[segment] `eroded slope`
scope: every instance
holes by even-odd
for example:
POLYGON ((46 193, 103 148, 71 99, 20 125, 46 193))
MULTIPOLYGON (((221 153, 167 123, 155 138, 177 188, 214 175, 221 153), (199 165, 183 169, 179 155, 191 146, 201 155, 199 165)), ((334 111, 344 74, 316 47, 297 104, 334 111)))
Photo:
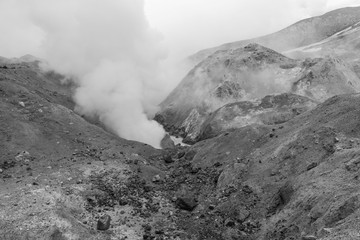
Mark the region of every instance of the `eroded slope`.
POLYGON ((337 58, 331 57, 300 60, 294 60, 286 57, 272 50, 256 44, 251 44, 235 50, 221 50, 210 56, 196 66, 164 101, 161 105, 161 109, 155 118, 159 122, 172 134, 183 136, 188 143, 194 143, 201 133, 201 127, 210 115, 219 108, 227 104, 245 101, 256 101, 268 95, 273 95, 285 93, 293 93, 307 97, 314 101, 321 102, 334 95, 359 92, 360 88, 360 80, 349 64, 337 58))

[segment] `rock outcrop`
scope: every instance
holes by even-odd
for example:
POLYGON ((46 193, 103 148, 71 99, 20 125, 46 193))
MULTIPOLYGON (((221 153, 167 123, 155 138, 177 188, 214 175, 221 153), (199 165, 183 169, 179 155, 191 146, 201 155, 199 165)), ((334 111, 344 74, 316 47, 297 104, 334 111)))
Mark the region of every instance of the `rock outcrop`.
POLYGON ((247 126, 252 124, 267 125, 277 125, 286 122, 300 114, 314 108, 318 103, 306 97, 293 94, 283 93, 285 94, 267 96, 257 102, 252 102, 248 101, 231 103, 220 108, 210 115, 202 125, 197 140, 202 140, 214 137, 229 130, 231 130, 247 126))

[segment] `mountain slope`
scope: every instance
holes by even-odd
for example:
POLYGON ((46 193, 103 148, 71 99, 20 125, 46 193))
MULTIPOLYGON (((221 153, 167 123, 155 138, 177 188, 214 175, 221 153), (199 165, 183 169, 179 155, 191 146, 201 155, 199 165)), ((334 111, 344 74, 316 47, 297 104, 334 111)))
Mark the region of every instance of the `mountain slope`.
POLYGON ((354 93, 360 90, 360 81, 350 65, 339 59, 331 57, 301 60, 293 60, 272 50, 256 44, 249 44, 243 48, 217 51, 194 67, 189 73, 167 98, 161 104, 161 110, 155 117, 171 134, 183 136, 188 143, 192 143, 198 139, 203 124, 212 112, 226 104, 244 101, 254 101, 269 95, 285 93, 289 92, 308 97, 315 101, 321 102, 335 95, 347 93, 354 93))
POLYGON ((193 209, 176 213, 177 223, 181 225, 186 233, 182 239, 215 239, 224 240, 239 239, 256 240, 315 239, 322 240, 339 239, 350 240, 359 238, 360 195, 359 178, 360 134, 359 130, 360 112, 360 94, 349 94, 332 97, 312 110, 301 113, 287 122, 274 125, 252 124, 239 128, 229 130, 215 137, 198 142, 185 150, 177 150, 174 154, 176 158, 173 162, 168 163, 170 180, 161 183, 163 189, 176 199, 186 196, 190 204, 194 202, 193 209))
POLYGON ((219 50, 235 49, 246 45, 250 43, 256 43, 275 50, 281 52, 297 48, 321 41, 359 22, 360 20, 360 7, 349 7, 335 10, 320 16, 307 19, 298 22, 284 29, 272 34, 261 37, 224 44, 220 46, 208 49, 202 50, 195 54, 189 57, 195 64, 198 63, 213 53, 219 50))
MULTIPOLYGON (((88 122, 73 111, 74 104, 71 98, 72 84, 61 84, 62 76, 53 72, 43 72, 38 66, 37 62, 22 63, 8 63, 0 67, 0 182, 0 239, 5 240, 50 240, 86 239, 97 240, 112 239, 141 239, 145 235, 154 234, 145 229, 165 218, 162 212, 157 211, 156 203, 164 205, 169 201, 152 191, 154 187, 151 180, 155 175, 164 173, 159 169, 159 161, 152 161, 153 156, 161 156, 162 152, 144 144, 119 138, 88 122), (111 216, 111 228, 106 231, 97 230, 98 220, 103 216, 111 216)), ((166 220, 161 223, 171 225, 166 220)), ((175 207, 169 206, 169 211, 175 207)))
POLYGON ((292 49, 282 53, 288 56, 296 58, 315 57, 322 57, 330 55, 339 57, 344 60, 351 65, 356 73, 360 76, 360 57, 359 59, 360 51, 360 21, 343 30, 335 34, 330 37, 318 42, 298 48, 292 49))

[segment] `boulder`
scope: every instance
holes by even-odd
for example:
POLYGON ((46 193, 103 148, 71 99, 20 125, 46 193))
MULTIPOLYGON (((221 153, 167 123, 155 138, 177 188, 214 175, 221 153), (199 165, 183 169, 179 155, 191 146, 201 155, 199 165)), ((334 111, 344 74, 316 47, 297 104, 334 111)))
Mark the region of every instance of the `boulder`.
POLYGON ((108 230, 110 227, 111 217, 109 215, 105 214, 106 215, 101 216, 98 221, 97 224, 97 230, 103 230, 101 231, 108 230))
POLYGON ((191 211, 198 205, 197 200, 195 197, 191 196, 186 196, 182 197, 178 197, 175 202, 177 207, 183 210, 191 211))

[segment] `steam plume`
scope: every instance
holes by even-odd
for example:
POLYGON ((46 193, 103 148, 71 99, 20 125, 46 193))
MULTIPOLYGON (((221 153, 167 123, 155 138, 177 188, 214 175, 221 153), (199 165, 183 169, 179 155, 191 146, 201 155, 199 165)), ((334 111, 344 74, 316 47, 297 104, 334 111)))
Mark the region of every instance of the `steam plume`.
POLYGON ((126 139, 142 141, 158 148, 164 133, 163 128, 157 123, 149 118, 156 108, 155 107, 161 98, 159 86, 163 80, 159 76, 160 61, 165 57, 165 52, 161 45, 161 37, 149 27, 143 11, 144 4, 142 0, 47 0, 39 0, 29 1, 21 0, 22 4, 26 9, 33 24, 43 31, 44 37, 41 48, 44 56, 49 62, 52 68, 75 79, 79 87, 76 91, 74 98, 77 104, 77 110, 83 114, 96 116, 112 130, 126 139))

